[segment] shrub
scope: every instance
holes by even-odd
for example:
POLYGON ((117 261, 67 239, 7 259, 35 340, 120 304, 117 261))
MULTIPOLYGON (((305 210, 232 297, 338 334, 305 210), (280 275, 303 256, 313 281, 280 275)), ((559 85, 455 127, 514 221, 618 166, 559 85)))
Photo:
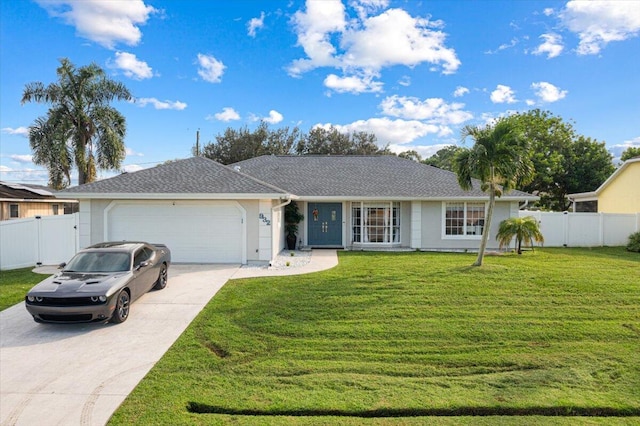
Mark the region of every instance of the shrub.
POLYGON ((626 247, 628 251, 636 252, 640 253, 640 232, 636 232, 636 233, 630 235, 628 243, 626 247))

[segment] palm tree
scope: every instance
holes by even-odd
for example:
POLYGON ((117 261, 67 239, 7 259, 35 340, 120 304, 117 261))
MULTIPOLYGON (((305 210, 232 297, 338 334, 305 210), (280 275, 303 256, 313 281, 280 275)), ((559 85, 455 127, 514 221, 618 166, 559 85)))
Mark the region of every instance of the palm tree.
POLYGON ((499 241, 500 247, 508 246, 515 235, 516 240, 517 252, 520 256, 522 253, 522 243, 529 244, 533 249, 533 241, 538 242, 544 242, 544 238, 539 228, 537 220, 533 216, 529 216, 522 218, 518 217, 514 217, 504 220, 500 223, 499 230, 496 239, 499 241))
POLYGON ((49 183, 57 189, 64 188, 70 184, 70 173, 74 163, 78 170, 78 178, 79 184, 91 182, 96 178, 96 169, 118 169, 125 156, 124 138, 126 131, 125 117, 108 104, 114 100, 129 100, 133 97, 123 84, 107 78, 103 70, 94 63, 77 69, 67 58, 59 60, 61 64, 57 69, 58 81, 47 86, 40 82, 26 84, 21 103, 32 102, 51 104, 46 117, 39 117, 29 129, 29 141, 34 154, 34 163, 45 166, 49 171, 49 183))
POLYGON ((528 143, 517 126, 507 119, 501 119, 492 126, 481 127, 465 126, 461 135, 463 140, 470 136, 474 141, 473 147, 464 149, 458 153, 454 159, 454 169, 458 177, 458 182, 462 189, 467 190, 472 189, 472 181, 474 177, 481 181, 481 189, 489 194, 489 202, 478 255, 477 259, 472 266, 481 266, 486 248, 490 231, 493 212, 496 198, 512 189, 518 184, 525 184, 533 178, 533 166, 529 156, 528 143))

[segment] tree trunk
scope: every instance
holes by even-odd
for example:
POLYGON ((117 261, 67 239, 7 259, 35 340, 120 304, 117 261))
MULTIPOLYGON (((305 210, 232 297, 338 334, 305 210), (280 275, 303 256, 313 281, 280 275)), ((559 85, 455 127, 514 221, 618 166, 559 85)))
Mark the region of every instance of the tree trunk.
POLYGON ((483 228, 482 237, 477 259, 472 266, 481 266, 483 262, 484 254, 488 241, 488 237, 489 237, 492 218, 495 201, 495 191, 492 186, 489 190, 489 205, 486 218, 485 219, 485 224, 483 228))

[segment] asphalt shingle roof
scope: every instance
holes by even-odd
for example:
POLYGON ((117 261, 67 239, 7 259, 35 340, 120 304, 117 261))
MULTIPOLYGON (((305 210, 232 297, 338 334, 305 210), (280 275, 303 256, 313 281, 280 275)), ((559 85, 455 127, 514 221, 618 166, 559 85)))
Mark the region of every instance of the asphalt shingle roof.
MULTIPOLYGON (((236 163, 229 167, 240 167, 240 172, 272 184, 300 197, 321 197, 326 196, 349 197, 429 198, 470 197, 484 197, 488 195, 480 190, 480 181, 474 180, 472 191, 463 191, 459 186, 456 174, 442 169, 394 156, 276 156, 270 155, 255 158, 236 163)), ((513 197, 532 197, 532 195, 519 191, 512 191, 506 196, 513 197)))
POLYGON ((77 194, 208 194, 286 194, 283 190, 274 186, 237 172, 233 169, 203 157, 195 157, 187 159, 174 161, 151 168, 123 174, 107 179, 66 189, 62 193, 71 196, 77 194))

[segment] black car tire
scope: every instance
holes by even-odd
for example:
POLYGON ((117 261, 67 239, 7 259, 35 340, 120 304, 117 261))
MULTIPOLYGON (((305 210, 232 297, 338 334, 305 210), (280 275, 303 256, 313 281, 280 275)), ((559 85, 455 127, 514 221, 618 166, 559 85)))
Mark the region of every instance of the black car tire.
POLYGON ((123 322, 127 319, 129 315, 130 305, 130 296, 128 292, 124 289, 120 291, 117 297, 116 305, 112 316, 109 321, 118 324, 123 322))
POLYGON ((153 288, 156 290, 161 290, 165 288, 167 284, 168 281, 167 266, 166 264, 162 264, 161 266, 159 275, 157 280, 155 283, 153 288))

